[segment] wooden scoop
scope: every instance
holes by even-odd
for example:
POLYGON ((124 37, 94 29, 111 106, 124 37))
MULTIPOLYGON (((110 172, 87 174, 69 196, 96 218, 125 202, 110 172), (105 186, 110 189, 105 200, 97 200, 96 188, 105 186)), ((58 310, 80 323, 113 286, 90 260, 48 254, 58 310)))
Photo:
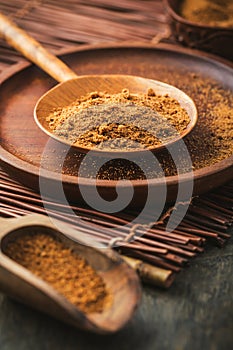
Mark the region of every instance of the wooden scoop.
POLYGON ((99 333, 108 333, 117 331, 131 318, 139 302, 141 294, 140 284, 136 272, 123 261, 118 254, 98 243, 98 248, 94 248, 89 245, 94 243, 80 232, 69 227, 65 224, 57 220, 50 221, 48 217, 41 215, 34 214, 15 219, 0 219, 0 290, 15 299, 77 327, 99 333), (86 314, 80 310, 59 293, 52 287, 40 278, 8 257, 4 252, 9 242, 26 234, 33 232, 45 233, 59 239, 74 250, 92 266, 103 279, 112 296, 112 300, 111 305, 107 306, 102 312, 86 314), (60 230, 66 234, 64 234, 58 231, 58 226, 60 230))
MULTIPOLYGON (((126 88, 132 93, 146 93, 148 88, 152 88, 157 95, 164 95, 168 94, 171 97, 176 99, 187 112, 190 118, 190 122, 186 129, 181 133, 176 135, 170 140, 149 149, 152 151, 157 151, 181 139, 191 131, 196 123, 197 119, 197 111, 194 103, 190 97, 180 90, 170 85, 157 81, 135 76, 123 75, 100 75, 78 76, 74 72, 55 56, 48 52, 35 40, 29 36, 26 32, 19 28, 4 15, 0 14, 0 34, 5 38, 8 43, 41 68, 60 83, 42 96, 39 100, 35 107, 34 114, 35 119, 39 127, 47 134, 51 137, 71 146, 69 142, 60 137, 56 136, 51 130, 47 118, 50 113, 53 112, 54 108, 67 106, 78 98, 94 91, 106 91, 111 94, 118 93, 126 88)), ((91 149, 75 145, 71 145, 80 152, 86 153, 91 149)), ((98 154, 106 153, 105 148, 93 150, 98 154)), ((126 153, 145 152, 145 150, 136 148, 136 149, 126 153)), ((107 153, 112 152, 119 153, 117 148, 116 152, 107 150, 107 153)), ((124 148, 119 152, 124 153, 124 148)))

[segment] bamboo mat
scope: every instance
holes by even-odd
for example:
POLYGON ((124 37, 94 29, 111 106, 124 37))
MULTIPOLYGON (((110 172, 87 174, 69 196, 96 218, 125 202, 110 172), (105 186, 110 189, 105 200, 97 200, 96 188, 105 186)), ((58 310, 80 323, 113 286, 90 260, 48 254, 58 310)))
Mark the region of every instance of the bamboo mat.
MULTIPOLYGON (((93 44, 102 42, 125 41, 151 41, 159 34, 166 35, 168 28, 162 2, 158 0, 148 0, 144 1, 138 0, 91 0, 93 1, 69 0, 64 1, 58 0, 10 0, 12 1, 2 0, 0 3, 0 11, 10 17, 54 53, 58 53, 61 48, 71 45, 84 44, 88 43, 93 44)), ((22 57, 1 40, 0 43, 0 70, 18 61, 22 57)))
MULTIPOLYGON (((9 16, 54 53, 58 53, 62 48, 77 45, 119 41, 138 41, 155 42, 162 36, 167 37, 163 41, 173 42, 169 35, 166 16, 162 2, 158 0, 111 0, 90 0, 86 1, 68 0, 64 1, 52 0, 36 0, 32 1, 20 0, 2 0, 0 4, 0 11, 9 16)), ((137 239, 121 248, 124 253, 137 257, 158 267, 177 273, 185 266, 198 254, 203 252, 207 243, 223 246, 230 237, 228 232, 233 220, 233 181, 223 187, 205 195, 194 199, 185 218, 176 230, 171 233, 166 232, 165 227, 172 208, 170 208, 160 220, 146 235, 137 239)), ((120 228, 120 225, 130 222, 136 213, 128 212, 113 216, 103 214, 90 209, 76 206, 73 207, 74 215, 68 215, 64 206, 54 202, 51 198, 47 198, 46 203, 50 215, 63 220, 104 243, 108 243, 114 235, 112 230, 118 228, 117 234, 124 239, 131 232, 120 228)), ((45 210, 39 194, 32 191, 11 178, 2 168, 0 174, 1 207, 0 212, 3 217, 16 217, 34 212, 44 214, 45 210)), ((0 40, 0 72, 23 58, 4 42, 0 40)))

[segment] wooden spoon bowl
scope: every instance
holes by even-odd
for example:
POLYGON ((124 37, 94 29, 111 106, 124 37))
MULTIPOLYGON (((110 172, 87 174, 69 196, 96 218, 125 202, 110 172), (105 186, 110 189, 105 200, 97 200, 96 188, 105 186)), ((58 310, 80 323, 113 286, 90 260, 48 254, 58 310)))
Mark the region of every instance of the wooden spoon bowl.
MULTIPOLYGON (((149 88, 153 89, 156 95, 168 95, 178 101, 183 108, 187 111, 190 121, 186 128, 180 133, 176 132, 172 139, 150 148, 152 152, 158 151, 178 141, 188 134, 193 128, 197 121, 197 112, 195 104, 189 96, 177 88, 165 83, 141 77, 128 75, 94 75, 90 76, 82 76, 69 80, 57 85, 41 97, 35 107, 34 112, 34 118, 40 128, 51 137, 70 146, 72 144, 51 132, 51 130, 47 116, 58 108, 67 106, 77 99, 77 97, 83 96, 93 91, 106 91, 110 94, 115 94, 119 93, 124 89, 128 89, 133 94, 146 94, 149 88)), ((145 149, 115 149, 108 150, 106 149, 95 148, 91 151, 98 155, 103 155, 111 152, 115 156, 120 156, 126 154, 141 154, 148 151, 145 149)), ((81 153, 85 153, 89 152, 90 148, 74 144, 72 147, 81 153)))
POLYGON ((139 280, 136 272, 123 261, 118 254, 102 245, 98 243, 98 248, 93 248, 93 243, 97 244, 78 231, 59 221, 55 220, 52 223, 49 218, 41 215, 34 214, 15 219, 0 219, 1 232, 0 235, 0 290, 13 298, 74 326, 83 329, 98 333, 111 333, 116 331, 123 327, 129 320, 132 316, 140 300, 141 294, 141 290, 139 280), (6 248, 8 243, 16 238, 34 232, 45 233, 59 239, 67 245, 90 264, 103 279, 112 297, 111 305, 107 306, 102 312, 86 314, 80 310, 59 293, 51 286, 31 272, 11 259, 5 254, 6 248), (58 228, 64 233, 58 232, 58 228))
MULTIPOLYGON (((132 93, 146 93, 149 88, 153 88, 156 94, 164 95, 168 94, 171 97, 175 98, 187 112, 191 121, 182 133, 177 133, 167 142, 162 143, 150 148, 150 151, 157 151, 181 139, 191 131, 195 125, 197 120, 197 111, 194 103, 190 97, 180 90, 170 85, 153 80, 127 75, 106 75, 82 76, 78 77, 73 71, 55 56, 48 52, 36 41, 2 14, 0 14, 0 34, 5 38, 7 42, 26 57, 36 64, 60 83, 40 98, 35 108, 34 117, 39 127, 50 136, 77 149, 79 152, 86 153, 91 149, 73 145, 62 138, 57 136, 50 130, 47 118, 54 108, 67 106, 78 98, 93 91, 106 92, 111 94, 118 93, 127 88, 132 93)), ((94 150, 95 154, 112 153, 118 155, 126 152, 140 154, 148 150, 137 148, 130 151, 122 149, 110 150, 95 148, 94 150)))

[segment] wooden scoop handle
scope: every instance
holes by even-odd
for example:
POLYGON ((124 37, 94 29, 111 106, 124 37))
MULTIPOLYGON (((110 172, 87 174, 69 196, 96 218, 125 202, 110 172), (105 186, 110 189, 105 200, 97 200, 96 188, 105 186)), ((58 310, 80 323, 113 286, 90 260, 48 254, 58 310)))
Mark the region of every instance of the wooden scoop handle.
POLYGON ((8 219, 6 218, 0 217, 0 242, 3 237, 4 237, 7 232, 13 229, 14 229, 15 225, 16 221, 17 223, 18 218, 12 218, 8 219))
MULTIPOLYGON (((126 262, 129 265, 137 272, 142 281, 150 284, 154 286, 158 286, 164 288, 170 287, 174 280, 175 276, 171 270, 166 270, 146 263, 138 259, 121 255, 121 256, 126 262)), ((0 218, 0 243, 4 236, 13 230, 28 226, 32 227, 36 225, 39 225, 43 227, 51 227, 52 223, 51 223, 49 218, 43 215, 35 214, 24 216, 16 218, 0 218)), ((82 244, 89 245, 91 246, 93 244, 93 240, 88 239, 85 234, 83 234, 76 229, 72 229, 65 223, 59 222, 59 226, 71 239, 76 240, 78 233, 78 241, 81 240, 82 244)), ((95 246, 100 249, 106 248, 105 246, 99 243, 95 242, 95 246)), ((54 220, 55 223, 58 220, 54 220)), ((1 252, 1 246, 0 248, 0 254, 1 252)))
POLYGON ((72 79, 77 78, 77 75, 73 71, 54 55, 50 53, 44 48, 34 39, 5 16, 0 13, 0 34, 8 43, 10 45, 23 54, 27 58, 38 66, 59 82, 63 82, 72 79))

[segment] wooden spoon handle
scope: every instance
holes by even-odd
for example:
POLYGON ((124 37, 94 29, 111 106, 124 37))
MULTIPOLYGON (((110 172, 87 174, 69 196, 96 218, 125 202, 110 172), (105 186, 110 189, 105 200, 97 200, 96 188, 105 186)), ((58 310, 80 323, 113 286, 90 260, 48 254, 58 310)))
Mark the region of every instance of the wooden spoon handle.
POLYGON ((54 55, 50 53, 44 48, 34 39, 5 16, 0 13, 0 35, 13 47, 20 52, 27 58, 33 62, 42 69, 59 82, 63 82, 72 79, 77 78, 77 75, 73 71, 54 55))

